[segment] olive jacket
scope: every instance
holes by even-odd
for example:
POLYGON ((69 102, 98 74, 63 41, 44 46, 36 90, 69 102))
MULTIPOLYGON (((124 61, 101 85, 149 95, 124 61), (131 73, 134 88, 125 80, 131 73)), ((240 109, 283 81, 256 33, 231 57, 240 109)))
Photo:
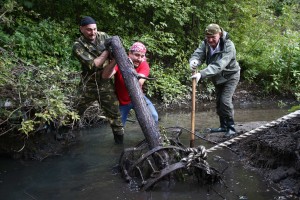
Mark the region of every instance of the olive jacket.
POLYGON ((103 32, 97 32, 97 35, 95 44, 94 44, 90 42, 83 36, 80 37, 74 42, 73 47, 73 55, 80 61, 81 65, 82 73, 83 77, 86 77, 91 75, 98 71, 102 70, 107 64, 108 60, 100 67, 96 68, 94 65, 94 59, 101 55, 101 54, 105 49, 105 47, 104 43, 106 39, 110 37, 110 36, 103 32))
POLYGON ((194 52, 191 56, 190 60, 195 59, 199 61, 199 66, 205 62, 207 67, 199 71, 202 79, 207 78, 212 78, 213 83, 216 85, 224 83, 229 80, 235 78, 239 78, 240 74, 240 68, 239 64, 236 59, 236 50, 233 42, 229 39, 229 35, 227 32, 223 31, 222 37, 220 39, 220 51, 216 52, 212 55, 210 55, 210 48, 206 40, 203 40, 199 46, 194 52))

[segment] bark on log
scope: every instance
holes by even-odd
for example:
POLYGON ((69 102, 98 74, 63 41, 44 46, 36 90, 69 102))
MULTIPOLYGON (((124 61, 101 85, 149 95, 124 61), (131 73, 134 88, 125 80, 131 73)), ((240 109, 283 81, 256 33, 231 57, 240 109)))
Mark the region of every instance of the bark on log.
POLYGON ((147 106, 144 96, 143 92, 139 84, 137 74, 132 63, 129 59, 127 54, 118 36, 113 36, 111 41, 111 45, 113 53, 114 53, 114 57, 118 65, 124 80, 126 86, 130 96, 137 118, 150 149, 152 149, 160 145, 160 135, 158 127, 153 118, 147 106))

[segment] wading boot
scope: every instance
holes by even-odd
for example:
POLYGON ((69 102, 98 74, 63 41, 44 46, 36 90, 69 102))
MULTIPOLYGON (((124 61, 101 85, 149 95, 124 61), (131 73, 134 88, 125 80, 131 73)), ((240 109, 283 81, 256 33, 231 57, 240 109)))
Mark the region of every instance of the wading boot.
POLYGON ((114 138, 115 144, 123 144, 124 132, 125 131, 113 131, 114 138))
POLYGON ((226 132, 227 130, 226 122, 225 118, 221 117, 219 117, 220 125, 220 127, 218 128, 210 128, 208 129, 210 133, 221 132, 226 132))
POLYGON ((228 118, 226 122, 227 124, 227 130, 225 134, 226 137, 228 137, 232 136, 236 134, 236 131, 234 127, 234 122, 233 118, 228 118))

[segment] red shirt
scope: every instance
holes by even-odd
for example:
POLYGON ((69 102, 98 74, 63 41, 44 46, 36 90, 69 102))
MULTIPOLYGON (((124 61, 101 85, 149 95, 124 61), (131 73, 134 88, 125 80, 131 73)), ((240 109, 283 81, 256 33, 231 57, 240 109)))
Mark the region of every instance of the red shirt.
MULTIPOLYGON (((126 105, 130 103, 131 101, 130 97, 128 92, 124 81, 120 70, 119 69, 118 65, 116 65, 115 69, 116 71, 114 78, 115 76, 115 88, 118 100, 119 100, 120 105, 126 105)), ((142 61, 139 66, 136 68, 134 69, 136 70, 138 74, 142 74, 147 77, 149 76, 150 70, 149 64, 145 61, 142 61)))

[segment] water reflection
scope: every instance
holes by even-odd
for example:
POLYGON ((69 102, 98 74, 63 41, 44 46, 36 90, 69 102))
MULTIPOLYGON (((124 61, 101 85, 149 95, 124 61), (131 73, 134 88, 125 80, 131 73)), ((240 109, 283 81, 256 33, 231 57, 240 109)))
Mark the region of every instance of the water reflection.
MULTIPOLYGON (((269 199, 273 199, 279 195, 265 182, 255 173, 248 169, 242 167, 237 156, 228 150, 219 150, 209 155, 209 163, 218 169, 223 169, 228 166, 224 173, 224 177, 225 185, 221 184, 217 184, 212 187, 206 186, 200 186, 196 183, 190 184, 174 182, 170 183, 162 183, 151 192, 139 192, 130 187, 119 175, 115 175, 112 170, 114 165, 116 165, 123 147, 114 145, 111 130, 108 126, 80 131, 81 136, 80 141, 69 149, 63 156, 48 158, 42 162, 34 161, 15 161, 2 158, 0 161, 0 189, 1 199, 8 200, 30 200, 37 199, 50 200, 54 199, 59 200, 76 199, 80 200, 87 199, 129 199, 148 200, 205 199, 209 200, 224 199, 242 199, 245 197, 258 200, 269 199)), ((260 121, 271 121, 287 114, 287 109, 259 109, 236 109, 235 117, 237 122, 260 121)), ((190 112, 178 112, 176 113, 160 113, 161 120, 160 124, 166 127, 173 126, 178 126, 190 129, 190 112)), ((201 130, 213 126, 218 126, 218 119, 213 109, 203 112, 196 113, 196 129, 201 130)), ((124 147, 131 147, 144 138, 138 123, 128 123, 126 129, 126 134, 124 147)), ((183 141, 187 146, 188 142, 188 136, 183 136, 183 141)), ((203 141, 197 140, 197 144, 203 143, 203 141)))

